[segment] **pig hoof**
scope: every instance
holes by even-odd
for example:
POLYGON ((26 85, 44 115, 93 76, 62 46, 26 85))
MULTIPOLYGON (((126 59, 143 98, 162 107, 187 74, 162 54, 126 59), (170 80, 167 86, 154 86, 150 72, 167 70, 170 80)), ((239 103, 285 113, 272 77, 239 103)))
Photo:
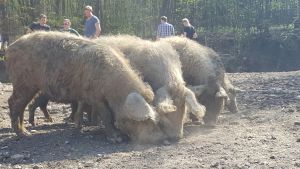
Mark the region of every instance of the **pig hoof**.
POLYGON ((16 133, 18 138, 23 138, 31 136, 31 133, 26 130, 24 130, 21 132, 16 133))

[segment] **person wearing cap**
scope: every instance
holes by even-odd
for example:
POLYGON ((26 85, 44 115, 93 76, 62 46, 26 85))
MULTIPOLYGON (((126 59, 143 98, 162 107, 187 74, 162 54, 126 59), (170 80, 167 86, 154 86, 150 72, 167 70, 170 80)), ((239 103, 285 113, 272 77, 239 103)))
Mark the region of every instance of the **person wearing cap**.
POLYGON ((101 32, 101 28, 99 18, 92 14, 93 10, 91 6, 86 6, 84 9, 85 22, 84 25, 84 36, 87 38, 91 39, 95 39, 99 37, 101 32))
POLYGON ((70 19, 64 19, 63 24, 63 28, 59 31, 64 32, 68 32, 75 35, 80 36, 80 35, 75 29, 71 28, 71 23, 70 19))
POLYGON ((191 39, 195 39, 197 38, 197 34, 194 27, 192 26, 187 18, 183 18, 185 19, 182 19, 182 22, 184 26, 183 34, 182 34, 183 36, 188 38, 191 39))
POLYGON ((167 17, 166 16, 162 16, 160 19, 161 22, 158 27, 157 32, 157 39, 163 38, 175 35, 175 33, 173 25, 168 23, 167 21, 167 17))
POLYGON ((37 22, 35 22, 30 25, 28 31, 27 29, 27 33, 29 33, 35 31, 49 31, 51 30, 50 26, 46 24, 47 22, 47 16, 43 14, 42 13, 39 17, 39 21, 37 22))

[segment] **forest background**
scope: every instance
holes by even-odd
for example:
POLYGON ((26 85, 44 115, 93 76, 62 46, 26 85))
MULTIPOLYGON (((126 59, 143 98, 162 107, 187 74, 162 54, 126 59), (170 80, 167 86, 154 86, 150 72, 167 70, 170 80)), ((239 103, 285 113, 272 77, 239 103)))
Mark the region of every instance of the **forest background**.
POLYGON ((287 71, 300 69, 300 22, 299 18, 300 10, 300 0, 0 0, 0 33, 9 35, 11 42, 25 33, 26 30, 33 21, 37 21, 38 16, 42 13, 48 15, 48 23, 53 31, 61 29, 64 17, 72 20, 72 26, 82 34, 83 30, 83 7, 90 4, 94 9, 94 14, 100 18, 102 30, 102 34, 129 34, 138 36, 147 39, 155 39, 157 26, 158 26, 160 16, 164 15, 168 17, 168 21, 174 25, 177 35, 181 34, 183 29, 181 19, 188 18, 195 27, 199 36, 197 40, 202 44, 211 47, 219 53, 225 65, 228 72, 272 71, 287 71))

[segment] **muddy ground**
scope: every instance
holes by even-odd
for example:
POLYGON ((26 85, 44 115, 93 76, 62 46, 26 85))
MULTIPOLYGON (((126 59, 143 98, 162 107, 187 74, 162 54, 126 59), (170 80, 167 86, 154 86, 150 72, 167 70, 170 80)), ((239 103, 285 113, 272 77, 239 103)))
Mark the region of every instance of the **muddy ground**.
POLYGON ((35 127, 30 127, 27 121, 28 114, 26 111, 26 125, 33 134, 30 138, 18 140, 10 128, 10 120, 8 114, 7 100, 12 90, 11 84, 1 84, 0 89, 0 168, 62 168, 66 169, 87 168, 168 168, 226 168, 230 169, 241 168, 300 168, 300 71, 295 72, 270 73, 245 73, 229 74, 234 84, 247 92, 239 94, 238 98, 240 110, 239 114, 230 114, 226 111, 221 115, 218 124, 215 128, 206 128, 202 126, 191 125, 185 126, 185 137, 178 142, 170 145, 138 145, 131 143, 111 144, 106 141, 102 130, 98 128, 87 127, 80 131, 76 130, 73 124, 67 123, 62 120, 69 115, 70 109, 68 105, 50 103, 49 109, 55 123, 45 122, 42 113, 38 111, 36 117, 39 124, 35 127))

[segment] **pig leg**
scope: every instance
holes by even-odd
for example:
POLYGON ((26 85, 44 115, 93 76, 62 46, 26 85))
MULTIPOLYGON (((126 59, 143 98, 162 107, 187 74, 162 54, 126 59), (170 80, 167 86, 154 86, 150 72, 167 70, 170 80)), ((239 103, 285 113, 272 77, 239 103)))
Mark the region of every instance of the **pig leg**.
POLYGON ((229 92, 229 101, 226 102, 226 106, 231 113, 238 113, 238 108, 236 98, 236 93, 234 92, 229 92))
POLYGON ((88 121, 91 125, 92 123, 93 118, 92 120, 93 117, 92 116, 92 112, 91 111, 87 111, 89 112, 85 112, 87 113, 88 121))
POLYGON ((93 106, 93 110, 94 114, 99 113, 100 113, 100 117, 102 121, 104 126, 105 126, 105 131, 107 138, 107 140, 113 143, 118 143, 122 142, 122 135, 119 130, 115 128, 114 123, 113 113, 110 109, 107 103, 101 103, 97 106, 93 106))
MULTIPOLYGON (((38 102, 35 100, 38 98, 34 98, 32 102, 28 105, 29 117, 29 123, 33 126, 35 126, 35 121, 34 123, 35 119, 34 121, 35 111, 38 106, 39 108, 38 102)), ((37 97, 39 97, 38 95, 37 97)))
POLYGON ((36 93, 39 90, 30 87, 22 86, 14 86, 12 95, 10 97, 8 100, 9 107, 10 111, 11 125, 16 134, 21 137, 30 135, 30 133, 25 129, 24 124, 24 112, 25 108, 32 98, 36 93))
POLYGON ((41 109, 43 113, 45 118, 46 118, 47 121, 52 122, 53 122, 53 119, 51 118, 49 113, 47 109, 47 105, 49 101, 48 99, 46 100, 44 100, 43 104, 40 105, 40 109, 41 109))
POLYGON ((237 104, 236 97, 238 93, 243 92, 245 91, 238 88, 232 86, 232 88, 231 86, 228 90, 227 88, 227 93, 229 98, 226 103, 226 106, 231 113, 238 113, 239 110, 237 104))
POLYGON ((188 108, 192 113, 192 114, 200 120, 201 119, 205 116, 206 108, 204 105, 198 103, 197 99, 194 94, 191 90, 187 88, 186 91, 186 104, 188 108))
POLYGON ((74 116, 75 124, 76 128, 82 128, 83 120, 83 104, 82 102, 78 102, 77 109, 74 116))
POLYGON ((75 116, 77 111, 78 105, 78 103, 77 102, 73 102, 69 105, 71 105, 71 112, 70 116, 65 118, 64 120, 71 122, 75 122, 75 116))
POLYGON ((49 114, 46 108, 49 101, 48 97, 47 96, 43 94, 39 94, 38 96, 34 98, 32 102, 28 105, 29 113, 29 123, 33 126, 35 126, 34 118, 35 114, 35 111, 37 107, 41 107, 40 108, 44 114, 45 118, 49 120, 51 123, 52 121, 52 119, 49 114))
POLYGON ((88 116, 91 116, 89 118, 91 119, 89 119, 92 125, 99 125, 99 120, 100 120, 96 111, 95 109, 94 111, 93 111, 89 113, 88 112, 88 116))
POLYGON ((218 98, 212 97, 208 99, 205 105, 206 105, 206 109, 207 111, 203 119, 206 126, 214 126, 216 125, 219 114, 223 111, 225 102, 225 99, 223 98, 218 98))
MULTIPOLYGON (((83 103, 82 104, 80 108, 82 110, 78 110, 79 105, 80 104, 75 102, 71 104, 72 112, 70 116, 69 117, 70 120, 75 122, 79 124, 80 122, 80 118, 83 118, 83 112, 86 111, 86 112, 88 116, 88 122, 94 125, 98 125, 97 114, 93 113, 92 110, 91 106, 88 105, 83 103), (81 111, 82 113, 80 113, 81 111), (75 120, 76 119, 78 120, 75 120)), ((78 127, 80 128, 79 125, 78 127)))

